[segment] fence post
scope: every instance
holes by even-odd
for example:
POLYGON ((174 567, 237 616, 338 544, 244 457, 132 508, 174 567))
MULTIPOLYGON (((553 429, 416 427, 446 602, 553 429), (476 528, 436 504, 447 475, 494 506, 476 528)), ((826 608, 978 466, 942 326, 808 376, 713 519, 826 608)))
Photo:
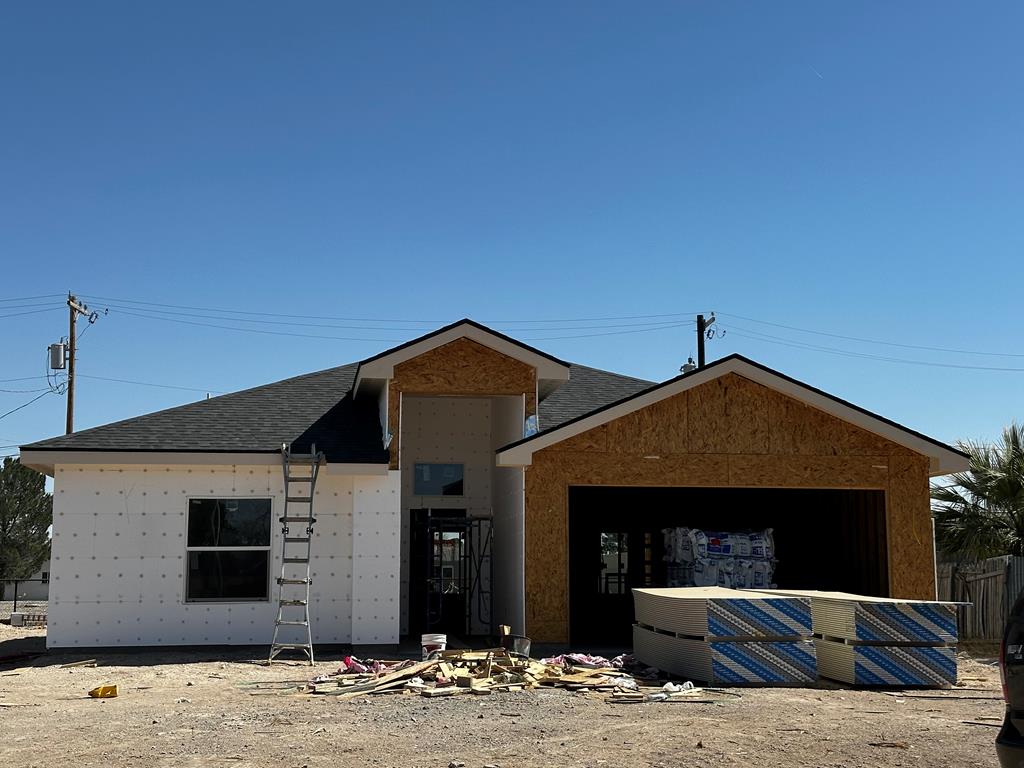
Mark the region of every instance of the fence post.
POLYGON ((19 583, 17 579, 14 582, 14 596, 12 613, 17 611, 18 589, 18 585, 19 583))

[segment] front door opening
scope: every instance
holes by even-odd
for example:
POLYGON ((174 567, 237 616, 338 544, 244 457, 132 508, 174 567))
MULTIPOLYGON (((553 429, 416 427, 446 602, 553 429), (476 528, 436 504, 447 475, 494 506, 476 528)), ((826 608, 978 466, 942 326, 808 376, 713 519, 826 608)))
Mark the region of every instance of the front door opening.
POLYGON ((411 509, 410 569, 410 633, 414 635, 430 632, 444 633, 460 637, 491 633, 491 586, 490 519, 466 517, 466 510, 444 509, 411 509))

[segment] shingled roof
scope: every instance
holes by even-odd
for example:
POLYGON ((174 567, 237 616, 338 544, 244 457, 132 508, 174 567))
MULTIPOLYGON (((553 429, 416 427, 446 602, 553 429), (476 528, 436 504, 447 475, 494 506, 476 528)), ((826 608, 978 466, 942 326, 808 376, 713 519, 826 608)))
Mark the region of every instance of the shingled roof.
MULTIPOLYGON (((359 364, 354 363, 124 420, 23 446, 21 450, 38 451, 264 453, 279 451, 282 443, 290 443, 296 452, 308 451, 313 442, 332 463, 387 463, 388 455, 383 446, 377 403, 371 399, 353 399, 351 392, 359 364)), ((570 378, 540 404, 540 424, 543 431, 653 385, 649 382, 580 365, 570 365, 570 378)))
POLYGON ((263 453, 279 451, 282 443, 291 443, 296 452, 307 451, 312 443, 325 452, 329 461, 347 463, 385 463, 388 455, 383 447, 376 403, 352 400, 351 390, 358 364, 349 364, 197 402, 22 446, 22 450, 207 452, 263 453))

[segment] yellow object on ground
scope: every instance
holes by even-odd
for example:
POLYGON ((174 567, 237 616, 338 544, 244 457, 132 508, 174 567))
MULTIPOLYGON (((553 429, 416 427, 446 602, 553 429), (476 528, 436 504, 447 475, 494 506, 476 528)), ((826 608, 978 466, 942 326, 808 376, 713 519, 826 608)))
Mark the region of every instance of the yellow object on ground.
POLYGON ((95 698, 110 698, 117 697, 118 694, 117 685, 102 685, 90 690, 88 696, 95 698))

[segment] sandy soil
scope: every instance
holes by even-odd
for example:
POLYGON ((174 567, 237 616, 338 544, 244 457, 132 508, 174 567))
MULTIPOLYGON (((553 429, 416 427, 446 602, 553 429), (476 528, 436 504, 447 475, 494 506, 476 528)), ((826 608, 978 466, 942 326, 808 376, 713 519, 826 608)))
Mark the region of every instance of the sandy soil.
MULTIPOLYGON (((305 679, 337 668, 337 660, 321 660, 313 672, 306 665, 261 667, 240 652, 226 658, 201 652, 98 655, 100 666, 60 669, 60 664, 89 657, 84 653, 46 654, 29 661, 0 663, 0 703, 24 705, 0 707, 0 765, 54 768, 89 766, 419 766, 437 768, 464 763, 467 768, 526 766, 802 766, 855 768, 876 766, 995 766, 993 743, 1003 711, 997 669, 988 662, 961 656, 960 687, 945 691, 914 691, 915 698, 827 686, 814 689, 735 689, 742 696, 713 704, 679 703, 609 704, 603 694, 570 692, 558 689, 432 699, 404 693, 340 701, 332 697, 269 693, 246 683, 305 679), (120 693, 117 699, 93 700, 85 692, 103 683, 117 683, 120 693)), ((46 630, 0 627, 0 657, 41 648, 46 630)))

